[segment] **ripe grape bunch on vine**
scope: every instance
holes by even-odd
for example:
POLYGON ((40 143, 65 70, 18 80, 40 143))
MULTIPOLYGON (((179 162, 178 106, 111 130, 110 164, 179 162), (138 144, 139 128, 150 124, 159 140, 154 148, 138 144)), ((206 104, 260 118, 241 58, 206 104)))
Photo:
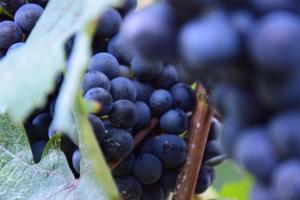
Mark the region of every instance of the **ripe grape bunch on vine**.
POLYGON ((139 6, 145 1, 129 0, 120 1, 70 0, 0 0, 0 89, 0 199, 7 200, 22 199, 71 199, 176 200, 190 200, 194 198, 207 198, 208 193, 215 193, 220 173, 216 169, 222 169, 223 161, 227 158, 253 177, 254 182, 250 191, 241 199, 262 200, 300 200, 300 194, 300 76, 300 3, 295 0, 185 0, 167 0, 155 1, 149 6, 139 6))

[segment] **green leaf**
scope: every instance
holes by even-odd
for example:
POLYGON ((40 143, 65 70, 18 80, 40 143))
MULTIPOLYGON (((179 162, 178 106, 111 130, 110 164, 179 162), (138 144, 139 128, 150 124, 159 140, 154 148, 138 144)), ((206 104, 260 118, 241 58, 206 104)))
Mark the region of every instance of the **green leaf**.
POLYGON ((47 94, 53 89, 56 76, 62 71, 65 64, 64 57, 64 44, 66 40, 76 33, 84 29, 88 23, 96 20, 99 15, 105 11, 108 7, 116 4, 119 0, 50 0, 50 1, 41 18, 23 48, 18 49, 1 60, 0 65, 1 76, 0 83, 0 107, 5 109, 10 113, 12 117, 18 121, 22 120, 35 108, 42 105, 45 102, 47 94))
POLYGON ((118 199, 119 197, 118 191, 116 187, 109 169, 107 165, 103 155, 100 149, 97 141, 88 120, 88 109, 87 111, 88 106, 84 105, 89 103, 85 102, 80 94, 78 93, 74 109, 74 115, 75 121, 77 125, 77 129, 79 133, 80 144, 80 148, 81 152, 87 157, 90 162, 92 170, 98 182, 103 188, 110 198, 111 199, 118 199))
POLYGON ((55 115, 53 125, 57 131, 59 130, 65 133, 76 143, 77 136, 74 135, 74 132, 71 131, 73 126, 74 122, 72 114, 72 110, 74 106, 74 102, 77 92, 79 88, 82 76, 85 72, 86 66, 91 56, 90 48, 91 40, 95 27, 93 23, 87 26, 85 30, 78 33, 76 37, 75 44, 70 59, 68 67, 68 73, 66 73, 65 79, 63 84, 59 95, 56 102, 55 111, 55 115))
POLYGON ((220 197, 225 198, 241 200, 245 200, 249 199, 249 195, 252 187, 253 185, 253 180, 251 176, 244 170, 236 165, 232 162, 228 160, 215 168, 216 172, 216 179, 213 185, 214 189, 215 189, 220 192, 218 193, 220 197))
MULTIPOLYGON (((82 160, 81 165, 82 171, 79 179, 75 179, 69 167, 64 154, 59 148, 60 138, 59 134, 54 135, 48 143, 43 153, 41 161, 37 164, 33 162, 33 158, 28 140, 24 128, 20 125, 15 125, 11 118, 7 115, 2 114, 0 117, 0 189, 0 199, 11 200, 59 200, 64 199, 68 200, 81 199, 91 200, 98 199, 102 200, 111 199, 115 199, 101 187, 99 185, 91 167, 89 158, 92 156, 87 156, 89 153, 82 152, 82 160)), ((81 123, 85 124, 86 120, 83 118, 81 123)), ((84 127, 88 129, 84 132, 89 132, 90 128, 84 127)), ((85 147, 85 141, 81 146, 85 147)), ((102 169, 102 165, 97 167, 102 169)))

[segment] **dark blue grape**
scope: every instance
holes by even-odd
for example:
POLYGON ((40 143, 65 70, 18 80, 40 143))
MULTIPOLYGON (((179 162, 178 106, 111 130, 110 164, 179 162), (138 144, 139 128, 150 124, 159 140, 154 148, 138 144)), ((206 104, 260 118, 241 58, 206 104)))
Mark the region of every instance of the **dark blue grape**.
POLYGON ((134 49, 131 46, 131 45, 128 41, 124 39, 121 34, 119 34, 115 36, 109 41, 107 49, 107 52, 111 54, 117 58, 119 62, 127 65, 130 64, 135 52, 134 53, 134 49))
POLYGON ((210 128, 208 137, 208 141, 218 140, 220 138, 222 130, 222 125, 221 123, 217 118, 213 117, 212 119, 210 128))
POLYGON ((138 80, 145 81, 149 81, 154 80, 158 77, 159 77, 163 70, 163 66, 161 62, 158 61, 148 60, 139 56, 135 55, 132 60, 131 63, 131 69, 133 74, 138 80))
POLYGON ((88 90, 84 97, 87 100, 93 100, 101 104, 101 108, 99 113, 100 115, 104 115, 108 114, 111 110, 113 105, 113 100, 110 94, 105 89, 101 88, 93 88, 89 90, 88 90))
POLYGON ((167 134, 162 134, 162 135, 155 137, 153 143, 153 154, 157 156, 160 160, 164 168, 176 168, 183 164, 186 159, 186 151, 187 147, 185 141, 181 138, 179 136, 167 134))
POLYGON ((269 138, 268 138, 264 129, 258 128, 252 128, 242 133, 238 140, 234 150, 235 154, 235 159, 241 164, 249 171, 257 177, 262 180, 268 179, 272 171, 275 167, 277 163, 277 159, 276 155, 275 150, 272 145, 269 138))
POLYGON ((50 124, 52 120, 51 116, 47 113, 41 113, 34 117, 32 121, 32 125, 34 132, 35 137, 40 140, 47 140, 48 138, 48 131, 50 124))
POLYGON ((163 200, 165 199, 165 195, 162 187, 158 184, 153 184, 151 185, 143 185, 143 192, 141 200, 163 200))
POLYGON ((140 101, 135 102, 135 103, 137 110, 138 116, 138 120, 134 127, 135 130, 138 130, 146 126, 149 122, 151 118, 151 111, 147 104, 141 101, 140 101))
POLYGON ((281 77, 286 74, 294 73, 300 61, 300 44, 296 42, 300 36, 300 18, 298 15, 287 12, 279 11, 264 16, 262 19, 258 21, 255 27, 249 36, 248 42, 249 48, 249 52, 255 62, 257 68, 261 71, 271 74, 275 73, 281 75, 281 77))
POLYGON ((133 173, 134 175, 141 183, 146 184, 152 184, 158 181, 162 173, 162 166, 159 159, 155 156, 151 154, 142 154, 144 155, 139 155, 135 160, 133 168, 133 173))
POLYGON ((80 173, 80 152, 78 148, 77 150, 73 152, 72 158, 72 162, 73 166, 77 173, 80 173))
POLYGON ((207 143, 205 149, 204 156, 203 160, 209 160, 216 157, 221 155, 223 154, 223 150, 221 145, 219 141, 211 141, 207 143))
POLYGON ((167 89, 171 88, 171 87, 179 81, 179 77, 177 71, 174 66, 170 65, 168 65, 163 67, 163 70, 159 77, 155 80, 153 81, 155 86, 158 88, 167 89))
POLYGON ((170 90, 174 100, 174 105, 179 108, 185 111, 190 111, 194 107, 196 100, 195 94, 190 86, 184 83, 177 83, 170 90))
POLYGON ((134 163, 134 156, 129 156, 129 157, 125 159, 117 166, 113 169, 112 174, 115 176, 124 176, 130 174, 132 170, 134 163))
POLYGON ((89 122, 90 122, 93 129, 94 135, 95 133, 96 138, 100 145, 103 141, 105 132, 105 128, 103 123, 100 119, 100 118, 94 115, 90 114, 88 116, 89 122))
POLYGON ((125 128, 125 129, 133 127, 137 122, 138 120, 138 116, 137 109, 134 103, 131 102, 127 100, 119 100, 115 102, 114 101, 113 106, 111 111, 109 114, 109 119, 113 127, 120 128, 125 128))
POLYGON ((28 3, 30 4, 26 4, 19 8, 15 14, 14 19, 15 23, 19 25, 23 31, 24 33, 29 34, 33 28, 44 11, 42 7, 36 4, 34 4, 28 3))
POLYGON ((137 92, 137 91, 132 81, 127 78, 123 77, 118 77, 111 80, 111 90, 110 92, 112 96, 114 101, 121 100, 127 100, 134 101, 136 100, 137 92))
POLYGON ((22 42, 17 42, 19 43, 16 43, 9 47, 8 51, 7 49, 7 54, 8 54, 23 46, 26 44, 22 42))
POLYGON ((127 156, 132 152, 133 148, 133 139, 131 135, 128 131, 121 129, 111 129, 104 135, 104 139, 102 147, 105 153, 109 158, 118 160, 127 156))
POLYGON ((36 163, 40 161, 41 158, 45 147, 46 147, 47 141, 41 140, 40 141, 34 142, 31 146, 32 151, 33 155, 33 158, 36 163))
POLYGON ((101 17, 99 20, 96 32, 96 35, 107 38, 110 38, 117 34, 120 28, 122 22, 122 18, 120 14, 116 9, 112 8, 111 8, 105 12, 101 17))
POLYGON ((104 73, 97 71, 89 71, 84 75, 82 85, 83 92, 84 94, 89 90, 93 88, 99 87, 104 89, 108 91, 110 91, 110 82, 108 78, 104 73))
POLYGON ((11 21, 6 20, 1 22, 0 23, 0 49, 7 49, 14 44, 22 41, 22 32, 18 25, 15 23, 11 21))
POLYGON ((141 55, 149 59, 154 60, 152 59, 164 60, 168 59, 173 53, 174 48, 175 44, 174 40, 175 40, 176 33, 174 25, 174 19, 172 14, 172 10, 167 4, 163 3, 157 3, 152 6, 147 7, 147 8, 140 11, 131 13, 125 18, 122 32, 125 36, 131 42, 141 55))
POLYGON ((174 169, 165 169, 163 172, 159 181, 159 183, 163 188, 165 193, 171 192, 175 191, 176 183, 178 174, 178 170, 174 169))
POLYGON ((201 166, 201 168, 198 176, 197 183, 195 191, 196 194, 200 194, 206 191, 210 185, 211 185, 213 180, 212 179, 211 174, 209 172, 209 167, 205 166, 201 166))
POLYGON ((275 170, 272 179, 273 177, 272 183, 274 190, 280 199, 293 200, 299 200, 300 196, 300 178, 299 180, 300 172, 300 164, 299 160, 290 160, 285 162, 284 162, 278 166, 275 170))
POLYGON ((138 180, 132 176, 131 175, 127 176, 117 177, 115 180, 117 186, 120 194, 123 200, 140 200, 140 199, 142 195, 142 187, 138 180))
POLYGON ((98 53, 96 54, 92 57, 88 66, 88 70, 91 71, 99 71, 103 73, 110 79, 112 79, 118 76, 119 76, 120 71, 119 68, 119 64, 116 58, 112 55, 108 53, 105 53, 101 52, 103 53, 98 53))
POLYGON ((265 199, 272 200, 279 200, 279 198, 277 197, 271 187, 270 189, 269 187, 259 183, 256 183, 252 189, 250 196, 250 199, 253 200, 267 200, 265 199))
POLYGON ((153 86, 147 83, 145 83, 138 81, 134 80, 132 81, 136 88, 137 92, 137 96, 136 100, 138 101, 142 101, 146 103, 147 105, 149 102, 150 97, 154 91, 155 90, 153 86))
POLYGON ((150 97, 149 102, 151 108, 154 113, 159 115, 163 113, 169 109, 170 109, 173 104, 173 98, 171 94, 166 90, 162 89, 158 89, 160 90, 155 90, 150 97))
POLYGON ((171 109, 163 114, 160 119, 160 126, 164 131, 165 132, 178 135, 182 133, 187 130, 188 126, 188 117, 186 113, 180 109, 171 109))
POLYGON ((180 48, 181 54, 188 67, 195 73, 202 73, 203 71, 210 70, 212 66, 216 66, 222 63, 223 64, 233 59, 237 54, 239 50, 239 43, 238 36, 233 28, 230 24, 225 14, 217 12, 214 12, 201 18, 195 20, 187 24, 182 30, 180 34, 180 48))
POLYGON ((6 11, 7 11, 13 14, 23 5, 26 3, 26 0, 2 0, 0 3, 0 5, 2 5, 6 11))
POLYGON ((272 141, 275 145, 275 147, 279 155, 287 157, 288 156, 299 156, 300 154, 300 122, 300 117, 299 113, 295 112, 289 112, 287 113, 282 113, 271 120, 268 131, 270 135, 272 141))

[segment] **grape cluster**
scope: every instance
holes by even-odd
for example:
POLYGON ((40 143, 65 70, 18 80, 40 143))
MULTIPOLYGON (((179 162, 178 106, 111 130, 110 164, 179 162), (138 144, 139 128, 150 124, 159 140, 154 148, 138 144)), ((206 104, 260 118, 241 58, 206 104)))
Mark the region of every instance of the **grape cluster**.
MULTIPOLYGON (((100 147, 103 152, 108 163, 111 163, 122 160, 112 171, 115 180, 123 200, 152 200, 167 199, 170 192, 174 192, 178 174, 186 159, 187 145, 186 136, 188 132, 189 121, 196 102, 195 92, 190 85, 181 81, 180 73, 171 61, 148 58, 138 52, 120 31, 123 24, 123 20, 127 14, 134 10, 137 4, 136 0, 127 0, 121 8, 111 8, 98 20, 98 24, 92 45, 94 54, 83 77, 81 87, 83 97, 88 101, 96 101, 101 105, 101 109, 89 114, 88 118, 100 147), (139 146, 134 145, 134 138, 154 120, 158 121, 145 140, 139 146)), ((47 1, 33 1, 29 3, 21 0, 1 1, 1 5, 15 18, 13 22, 9 16, 1 16, 0 29, 0 51, 3 56, 23 45, 38 19, 42 13, 47 1)), ((39 162, 48 140, 57 132, 51 125, 54 116, 56 99, 63 79, 63 74, 57 78, 56 89, 48 97, 46 106, 35 110, 24 124, 31 146, 35 162, 39 162)), ((203 193, 212 183, 215 176, 213 167, 218 163, 210 161, 223 153, 219 142, 221 126, 220 122, 214 117, 211 127, 207 145, 205 150, 203 162, 199 175, 195 193, 203 193)), ((61 143, 61 149, 65 154, 70 166, 77 178, 80 176, 80 152, 77 146, 67 137, 63 135, 61 143)), ((74 38, 71 38, 65 45, 66 52, 68 56, 72 49, 74 38)))
POLYGON ((1 0, 0 5, 5 9, 8 14, 1 14, 0 19, 0 59, 15 49, 21 47, 26 39, 29 35, 39 18, 42 14, 47 1, 40 0, 34 1, 29 1, 29 3, 25 0, 1 0))
POLYGON ((300 81, 300 29, 299 2, 292 0, 248 0, 244 1, 232 0, 217 0, 207 1, 189 0, 185 1, 175 0, 165 0, 143 10, 129 15, 125 20, 123 28, 123 35, 141 55, 153 62, 159 60, 172 62, 177 68, 182 79, 188 82, 199 80, 209 91, 213 98, 216 109, 224 117, 224 124, 222 138, 222 144, 229 156, 244 167, 255 176, 257 181, 252 193, 251 199, 256 200, 295 200, 300 199, 300 156, 300 130, 298 130, 300 119, 299 105, 300 95, 299 85, 300 81))

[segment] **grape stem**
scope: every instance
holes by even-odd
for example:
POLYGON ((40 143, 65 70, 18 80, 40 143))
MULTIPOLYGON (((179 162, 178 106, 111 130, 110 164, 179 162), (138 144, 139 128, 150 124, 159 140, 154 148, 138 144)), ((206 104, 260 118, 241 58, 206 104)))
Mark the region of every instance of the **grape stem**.
POLYGON ((196 88, 197 102, 192 117, 189 129, 187 159, 184 165, 181 169, 177 180, 176 187, 172 200, 191 200, 193 199, 199 173, 202 162, 204 152, 208 136, 212 118, 214 111, 207 93, 203 86, 198 82, 196 88))
MULTIPOLYGON (((158 119, 154 118, 152 119, 151 119, 147 126, 138 132, 134 138, 134 148, 138 146, 142 141, 144 141, 151 132, 158 124, 158 119)), ((125 157, 123 158, 118 160, 114 160, 109 163, 109 168, 110 166, 111 171, 119 165, 125 158, 125 157)))

